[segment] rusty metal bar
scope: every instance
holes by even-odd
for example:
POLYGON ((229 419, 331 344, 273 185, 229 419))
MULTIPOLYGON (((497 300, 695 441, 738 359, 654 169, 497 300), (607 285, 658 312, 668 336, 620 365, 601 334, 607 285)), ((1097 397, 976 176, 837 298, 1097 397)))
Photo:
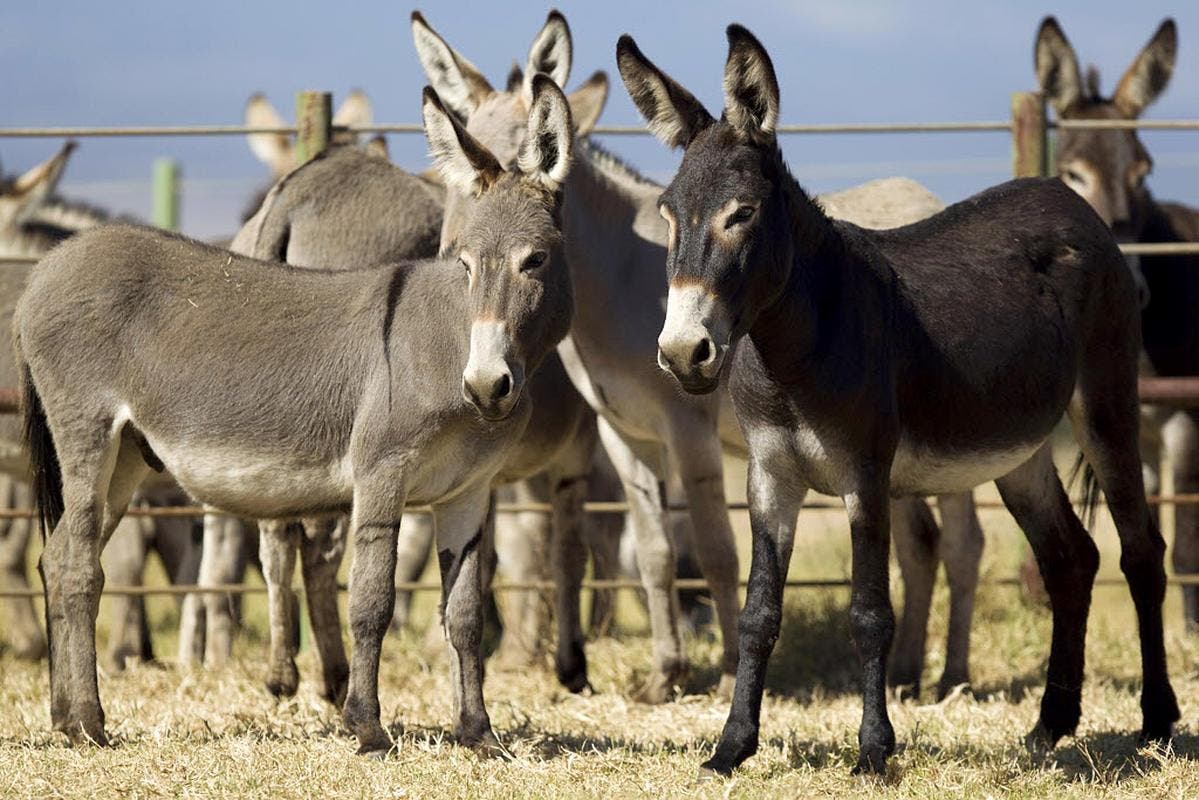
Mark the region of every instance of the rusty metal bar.
POLYGON ((1138 382, 1138 390, 1141 402, 1189 408, 1199 407, 1199 377, 1141 377, 1138 382))

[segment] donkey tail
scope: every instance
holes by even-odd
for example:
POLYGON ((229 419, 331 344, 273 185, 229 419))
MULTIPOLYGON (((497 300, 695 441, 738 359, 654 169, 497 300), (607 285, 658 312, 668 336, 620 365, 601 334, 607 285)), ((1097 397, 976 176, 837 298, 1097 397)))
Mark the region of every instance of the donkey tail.
POLYGON ((1082 489, 1080 516, 1084 526, 1089 531, 1093 531, 1099 499, 1100 489, 1096 473, 1080 451, 1068 475, 1067 484, 1068 489, 1072 490, 1076 481, 1081 477, 1082 489))
POLYGON ((33 490, 37 505, 43 541, 54 528, 63 515, 64 509, 61 468, 42 402, 35 386, 27 363, 22 363, 21 378, 21 411, 23 419, 24 441, 30 460, 33 490))

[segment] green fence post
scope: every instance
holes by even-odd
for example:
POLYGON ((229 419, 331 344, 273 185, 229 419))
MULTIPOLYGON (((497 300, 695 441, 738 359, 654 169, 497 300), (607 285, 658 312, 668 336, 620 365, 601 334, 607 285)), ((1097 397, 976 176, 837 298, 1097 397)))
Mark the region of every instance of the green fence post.
POLYGON ((298 129, 296 143, 296 166, 306 163, 326 148, 332 140, 332 96, 329 92, 301 91, 296 94, 296 121, 298 129))
POLYGON ((180 165, 176 160, 168 158, 158 158, 153 163, 152 200, 152 223, 159 228, 173 231, 178 230, 180 197, 179 189, 180 165))

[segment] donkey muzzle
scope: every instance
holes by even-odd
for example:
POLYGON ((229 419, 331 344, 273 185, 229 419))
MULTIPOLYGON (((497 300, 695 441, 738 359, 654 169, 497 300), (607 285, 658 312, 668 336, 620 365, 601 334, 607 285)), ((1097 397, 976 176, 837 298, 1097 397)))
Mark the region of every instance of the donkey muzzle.
POLYGON ((659 337, 657 358, 659 367, 672 373, 685 390, 693 394, 705 394, 716 388, 727 351, 730 329, 716 296, 698 284, 687 284, 680 287, 672 285, 668 296, 666 321, 659 337))
POLYGON ((510 357, 511 344, 506 334, 505 326, 502 322, 488 321, 477 321, 472 325, 470 354, 462 378, 462 391, 464 399, 476 408, 483 418, 490 421, 502 420, 510 414, 518 401, 524 384, 524 370, 522 364, 510 357))

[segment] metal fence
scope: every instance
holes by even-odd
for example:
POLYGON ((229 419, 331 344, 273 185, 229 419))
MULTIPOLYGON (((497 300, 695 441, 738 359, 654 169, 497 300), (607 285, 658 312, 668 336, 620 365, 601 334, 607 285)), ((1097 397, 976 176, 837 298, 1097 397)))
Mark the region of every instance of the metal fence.
MULTIPOLYGON (((1019 92, 1012 95, 1011 114, 1008 120, 890 123, 827 123, 778 125, 780 135, 919 134, 935 133, 1008 132, 1012 137, 1012 172, 1015 177, 1049 176, 1052 130, 1199 130, 1199 119, 1155 120, 1048 120, 1043 96, 1035 92, 1019 92)), ((297 152, 312 158, 340 133, 383 134, 422 134, 422 125, 406 123, 346 127, 332 125, 330 93, 301 91, 296 97, 297 126, 261 127, 230 125, 89 127, 0 127, 0 138, 70 138, 239 136, 251 134, 284 134, 297 136, 297 152)), ((1199 376, 1170 378, 1141 378, 1139 386, 1141 401, 1177 407, 1199 407, 1199 376)), ((161 587, 113 586, 103 590, 108 595, 177 595, 193 593, 264 594, 266 587, 244 584, 213 586, 178 585, 161 587)), ((1166 255, 1199 254, 1199 243, 1140 243, 1120 245, 1127 255, 1166 255)), ((199 506, 129 508, 130 516, 157 517, 197 517, 207 512, 199 506)), ((178 172, 156 168, 154 192, 178 195, 178 172)), ((651 135, 643 126, 598 125, 591 132, 597 135, 634 136, 651 135)), ((786 587, 827 589, 849 587, 845 579, 787 580, 786 587)), ((584 580, 583 587, 594 590, 642 588, 637 580, 584 580)), ((547 503, 497 504, 497 513, 552 513, 547 503)), ((1149 497, 1152 505, 1199 505, 1199 493, 1149 497)), ((585 513, 624 513, 629 508, 622 502, 585 502, 585 513)), ((551 590, 551 581, 497 583, 495 590, 551 590)), ((0 413, 15 413, 20 405, 16 390, 0 387, 0 413)), ((38 516, 34 509, 0 509, 0 519, 26 519, 38 516)), ((440 583, 399 583, 396 588, 409 591, 440 591, 440 583)), ((1170 576, 1173 585, 1199 585, 1199 575, 1170 576)), ((41 596, 38 590, 0 591, 0 598, 41 596)), ((840 509, 839 502, 817 501, 805 503, 804 509, 840 509)), ((703 580, 676 580, 679 589, 706 589, 703 580)), ((985 585, 1022 586, 1019 577, 987 580, 985 585)), ((1005 508, 1000 502, 977 502, 979 509, 1005 508)), ((1122 578, 1098 579, 1096 585, 1123 584, 1122 578)), ((0 259, 0 263, 29 263, 37 259, 0 259)), ((745 503, 730 503, 729 511, 747 511, 745 503)), ((156 197, 153 206, 166 208, 170 200, 156 197)), ((686 506, 670 506, 669 511, 686 511, 686 506)))

